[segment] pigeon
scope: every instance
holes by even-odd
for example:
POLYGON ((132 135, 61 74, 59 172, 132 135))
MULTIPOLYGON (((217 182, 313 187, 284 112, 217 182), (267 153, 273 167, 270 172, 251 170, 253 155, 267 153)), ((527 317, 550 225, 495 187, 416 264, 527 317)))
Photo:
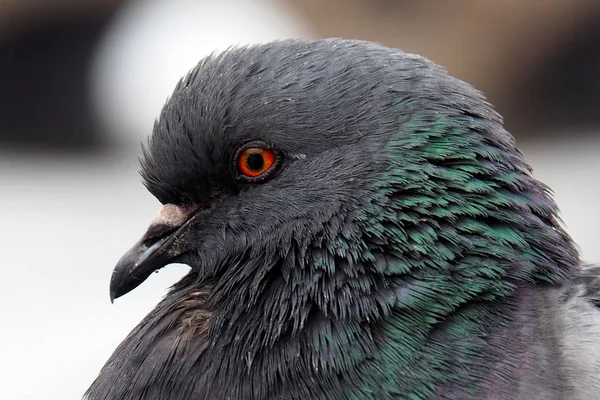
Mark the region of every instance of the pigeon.
POLYGON ((111 301, 129 292, 168 263, 186 263, 191 269, 115 350, 84 396, 88 400, 339 400, 434 399, 537 400, 599 400, 600 394, 600 267, 582 263, 578 248, 566 232, 549 188, 533 177, 533 173, 499 115, 476 89, 451 76, 428 59, 370 42, 338 39, 295 39, 229 49, 207 57, 179 81, 156 122, 141 158, 141 176, 146 187, 163 205, 142 238, 117 263, 110 282, 111 301))

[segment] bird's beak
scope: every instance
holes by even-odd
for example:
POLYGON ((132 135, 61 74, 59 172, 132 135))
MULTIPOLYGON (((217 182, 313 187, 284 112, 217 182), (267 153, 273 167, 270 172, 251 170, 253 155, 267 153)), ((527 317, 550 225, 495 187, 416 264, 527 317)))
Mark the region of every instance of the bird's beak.
POLYGON ((110 284, 110 297, 111 301, 133 290, 148 278, 152 273, 168 264, 176 257, 184 252, 186 247, 182 235, 193 218, 198 207, 192 206, 182 206, 167 204, 158 213, 143 236, 118 262, 113 271, 110 284))

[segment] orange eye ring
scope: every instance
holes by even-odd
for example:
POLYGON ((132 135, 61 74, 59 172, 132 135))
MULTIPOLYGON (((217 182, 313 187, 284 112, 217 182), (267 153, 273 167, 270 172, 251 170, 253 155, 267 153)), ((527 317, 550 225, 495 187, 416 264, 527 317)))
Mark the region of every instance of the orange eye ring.
POLYGON ((273 150, 257 147, 249 147, 240 152, 237 159, 238 170, 243 177, 250 178, 257 178, 265 174, 273 168, 277 160, 277 156, 273 150))

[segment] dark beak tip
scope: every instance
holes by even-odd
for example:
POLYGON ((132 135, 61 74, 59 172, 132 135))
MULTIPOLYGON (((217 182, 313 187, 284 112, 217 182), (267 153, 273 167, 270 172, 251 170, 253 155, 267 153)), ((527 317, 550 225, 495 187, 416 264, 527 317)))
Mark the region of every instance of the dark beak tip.
POLYGON ((111 281, 109 293, 111 304, 114 304, 115 300, 123 296, 133 290, 144 281, 139 281, 133 284, 123 285, 123 278, 120 279, 112 279, 111 281))
POLYGON ((110 282, 109 293, 111 304, 114 304, 114 300, 134 289, 137 285, 133 276, 132 273, 134 271, 136 262, 139 256, 140 243, 139 242, 120 259, 112 272, 110 282))
POLYGON ((112 304, 114 304, 114 300, 118 298, 122 294, 119 294, 118 282, 119 282, 116 278, 115 280, 115 275, 114 270, 111 279, 109 291, 109 295, 111 303, 112 304))
POLYGON ((159 216, 159 220, 151 225, 141 239, 119 260, 112 273, 109 293, 111 302, 133 290, 146 280, 153 272, 172 262, 173 258, 182 253, 181 249, 175 252, 170 251, 173 242, 184 232, 198 207, 186 209, 171 205, 165 205, 159 216), (163 223, 165 218, 173 223, 163 223))
POLYGON ((140 285, 155 271, 167 265, 170 261, 170 256, 161 246, 166 240, 159 242, 157 248, 149 247, 143 244, 145 238, 143 238, 119 260, 112 273, 109 289, 111 304, 116 299, 132 291, 140 285))
POLYGON ((109 295, 111 304, 114 304, 114 300, 119 297, 116 292, 117 291, 113 290, 112 285, 111 286, 109 295))

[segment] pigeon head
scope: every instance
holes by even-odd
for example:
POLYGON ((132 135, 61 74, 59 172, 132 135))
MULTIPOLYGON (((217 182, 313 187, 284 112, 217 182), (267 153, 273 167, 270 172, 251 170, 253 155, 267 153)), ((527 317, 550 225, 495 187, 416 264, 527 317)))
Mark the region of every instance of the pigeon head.
MULTIPOLYGON (((176 381, 190 393, 210 393, 217 398, 244 398, 243 393, 282 393, 284 385, 293 385, 300 398, 317 398, 327 391, 341 395, 361 390, 379 393, 373 384, 401 380, 395 393, 434 390, 438 382, 458 382, 460 371, 450 371, 452 363, 442 356, 428 363, 416 359, 438 334, 432 353, 451 354, 452 318, 464 332, 482 332, 496 325, 487 306, 494 300, 512 298, 520 289, 536 283, 557 284, 565 280, 578 263, 576 249, 558 221, 556 206, 544 185, 533 178, 529 167, 499 118, 480 93, 423 58, 370 43, 331 39, 327 40, 293 40, 235 49, 205 59, 180 81, 163 110, 144 151, 141 174, 149 191, 164 205, 142 239, 119 262, 111 280, 111 298, 122 296, 144 281, 154 271, 176 261, 191 266, 191 272, 119 348, 105 371, 119 371, 119 362, 139 371, 144 363, 127 361, 135 342, 136 352, 176 347, 182 339, 166 327, 175 325, 165 314, 181 315, 182 304, 206 311, 204 341, 189 338, 178 373, 155 381, 172 391, 176 381), (184 302, 203 287, 202 302, 184 302), (161 348, 161 337, 171 338, 161 348), (185 374, 192 383, 181 383, 185 374)), ((478 352, 479 344, 462 344, 468 352, 478 352)), ((175 363, 175 357, 166 351, 162 363, 175 363)))
MULTIPOLYGON (((388 166, 380 154, 389 140, 389 128, 383 127, 396 121, 379 118, 394 100, 390 87, 380 82, 369 82, 371 74, 381 74, 385 68, 385 59, 377 60, 377 56, 392 56, 389 50, 372 46, 373 54, 362 52, 359 43, 331 42, 283 42, 268 46, 236 49, 205 60, 180 82, 163 110, 144 153, 141 171, 146 187, 165 206, 157 216, 144 240, 121 260, 126 269, 116 269, 111 296, 118 297, 134 287, 154 270, 169 262, 185 262, 204 277, 225 276, 234 280, 259 280, 294 249, 303 252, 320 241, 323 247, 341 233, 358 238, 357 212, 368 202, 367 186, 375 183, 388 166), (130 269, 135 263, 144 264, 136 271, 130 269), (338 54, 339 60, 330 60, 331 54, 338 54)), ((427 66, 423 60, 415 58, 413 64, 427 66)))

